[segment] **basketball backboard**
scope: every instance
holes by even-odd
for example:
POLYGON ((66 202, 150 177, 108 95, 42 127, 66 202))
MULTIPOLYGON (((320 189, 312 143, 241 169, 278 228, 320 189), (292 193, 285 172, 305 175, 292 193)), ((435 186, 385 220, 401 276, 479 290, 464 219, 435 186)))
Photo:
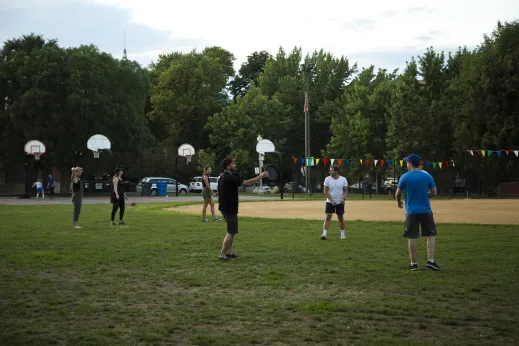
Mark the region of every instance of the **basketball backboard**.
POLYGON ((193 146, 189 144, 186 143, 179 146, 178 151, 178 156, 180 157, 184 157, 187 159, 187 163, 189 163, 190 162, 193 155, 195 155, 195 150, 193 146))
POLYGON ((262 139, 262 140, 258 142, 256 146, 256 150, 259 154, 263 154, 269 152, 273 152, 275 151, 275 147, 273 143, 270 140, 266 139, 262 139))
POLYGON ((24 149, 25 153, 28 155, 33 155, 37 161, 40 159, 40 155, 46 152, 46 148, 44 144, 40 141, 36 140, 30 140, 25 144, 24 149))
POLYGON ((99 158, 99 152, 102 151, 106 150, 110 151, 111 149, 111 143, 109 139, 105 136, 100 134, 97 134, 90 137, 87 142, 87 147, 88 149, 93 151, 94 155, 94 158, 99 158))

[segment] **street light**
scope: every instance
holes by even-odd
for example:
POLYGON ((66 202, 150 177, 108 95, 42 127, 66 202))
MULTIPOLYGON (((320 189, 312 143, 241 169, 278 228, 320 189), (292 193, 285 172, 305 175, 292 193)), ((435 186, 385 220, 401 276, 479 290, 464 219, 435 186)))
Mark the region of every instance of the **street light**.
POLYGON ((310 182, 310 167, 308 163, 308 159, 311 155, 310 148, 310 125, 309 102, 309 93, 310 79, 310 75, 316 64, 312 62, 308 62, 301 65, 303 70, 306 74, 306 80, 305 103, 304 107, 305 117, 305 162, 306 170, 305 179, 305 183, 307 190, 308 195, 311 193, 310 182))

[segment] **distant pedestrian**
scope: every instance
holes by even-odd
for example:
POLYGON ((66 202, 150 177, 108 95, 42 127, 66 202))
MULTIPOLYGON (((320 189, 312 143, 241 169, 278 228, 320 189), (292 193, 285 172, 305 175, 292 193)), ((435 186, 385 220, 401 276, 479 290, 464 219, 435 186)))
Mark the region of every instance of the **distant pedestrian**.
POLYGON ((216 194, 211 187, 210 182, 210 175, 212 172, 212 168, 209 166, 205 166, 202 178, 202 183, 203 187, 202 190, 202 194, 204 201, 202 213, 202 222, 209 222, 206 216, 207 208, 209 204, 211 208, 211 212, 213 219, 213 221, 218 222, 222 220, 220 218, 216 217, 214 204, 213 197, 216 197, 216 194))
POLYGON ((36 201, 41 194, 43 200, 44 198, 45 200, 45 195, 43 187, 43 182, 41 178, 38 178, 36 182, 33 183, 32 187, 36 189, 36 201))
POLYGON ((408 172, 401 176, 396 193, 396 197, 399 209, 404 207, 401 198, 403 189, 405 192, 405 199, 406 217, 403 237, 408 238, 408 247, 410 259, 409 269, 413 271, 418 270, 418 266, 416 258, 417 246, 416 239, 420 237, 419 228, 421 227, 422 236, 427 237, 427 250, 428 260, 425 266, 438 272, 440 268, 435 261, 436 239, 437 231, 429 199, 437 195, 437 190, 432 176, 427 172, 420 169, 420 157, 414 153, 404 159, 407 163, 408 172))
POLYGON ((55 180, 52 175, 49 174, 49 178, 48 180, 47 187, 48 193, 51 199, 53 199, 54 195, 55 184, 55 180))
POLYGON ((113 190, 111 196, 111 201, 113 206, 111 216, 111 221, 110 225, 115 225, 114 221, 118 208, 119 210, 119 220, 118 224, 123 225, 125 224, 123 220, 125 209, 125 200, 127 197, 125 193, 124 188, 122 177, 124 173, 122 169, 116 168, 114 172, 114 176, 112 181, 113 183, 113 190))

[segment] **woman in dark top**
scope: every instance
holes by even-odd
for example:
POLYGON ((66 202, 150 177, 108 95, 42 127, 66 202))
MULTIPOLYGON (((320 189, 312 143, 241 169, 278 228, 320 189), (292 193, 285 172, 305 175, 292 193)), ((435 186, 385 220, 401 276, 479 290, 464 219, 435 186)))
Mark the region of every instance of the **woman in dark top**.
POLYGON ((213 198, 217 196, 210 186, 210 175, 212 171, 211 166, 205 166, 202 179, 203 188, 202 191, 202 195, 204 199, 204 202, 202 214, 202 222, 209 222, 206 217, 207 207, 210 203, 211 207, 211 212, 213 217, 213 221, 217 222, 222 220, 215 216, 215 210, 213 198))
POLYGON ((121 168, 116 168, 114 172, 113 183, 113 190, 111 196, 111 201, 113 205, 111 216, 111 226, 115 225, 114 220, 118 209, 120 209, 119 217, 120 219, 118 225, 124 225, 123 219, 125 208, 125 200, 127 197, 125 193, 124 188, 123 182, 121 178, 124 172, 121 168))
POLYGON ((78 224, 79 216, 81 211, 83 194, 83 185, 80 179, 83 169, 80 167, 73 167, 71 170, 72 199, 73 207, 74 207, 73 212, 73 227, 77 229, 82 228, 78 224))

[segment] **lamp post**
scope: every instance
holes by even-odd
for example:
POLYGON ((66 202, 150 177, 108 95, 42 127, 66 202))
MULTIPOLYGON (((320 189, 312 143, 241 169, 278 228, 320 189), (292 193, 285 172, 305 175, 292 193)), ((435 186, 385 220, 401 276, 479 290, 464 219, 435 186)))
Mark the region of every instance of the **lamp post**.
POLYGON ((308 62, 301 65, 303 70, 306 74, 306 80, 305 103, 304 107, 305 117, 305 163, 306 169, 305 180, 305 184, 307 189, 307 193, 311 195, 310 178, 311 176, 310 171, 310 167, 308 163, 308 159, 311 155, 310 148, 310 125, 309 102, 309 93, 310 79, 310 75, 316 64, 312 62, 308 62))

